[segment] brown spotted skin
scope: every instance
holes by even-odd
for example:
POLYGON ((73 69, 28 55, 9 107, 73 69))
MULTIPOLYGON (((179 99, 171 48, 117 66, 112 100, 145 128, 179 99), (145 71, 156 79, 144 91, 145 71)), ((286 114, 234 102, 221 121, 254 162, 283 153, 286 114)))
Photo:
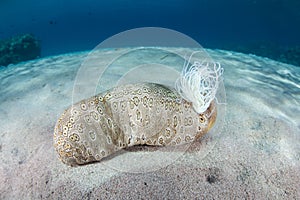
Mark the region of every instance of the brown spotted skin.
POLYGON ((76 103, 65 111, 59 119, 55 127, 54 136, 54 146, 59 155, 60 159, 66 164, 73 166, 99 161, 103 158, 121 149, 131 146, 144 144, 149 145, 167 146, 187 143, 195 140, 203 136, 213 126, 217 114, 215 104, 212 102, 209 108, 203 114, 197 114, 190 103, 181 98, 177 92, 162 85, 151 83, 138 83, 119 86, 108 91, 76 103))

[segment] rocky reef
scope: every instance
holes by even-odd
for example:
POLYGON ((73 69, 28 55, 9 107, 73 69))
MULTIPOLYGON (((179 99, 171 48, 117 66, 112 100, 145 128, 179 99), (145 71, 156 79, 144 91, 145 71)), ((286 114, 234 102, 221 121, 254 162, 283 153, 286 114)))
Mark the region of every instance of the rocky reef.
POLYGON ((20 35, 9 38, 4 40, 0 40, 0 66, 6 66, 10 64, 14 64, 23 61, 34 59, 40 57, 41 53, 41 47, 40 42, 34 35, 30 34, 22 34, 24 35, 20 35))

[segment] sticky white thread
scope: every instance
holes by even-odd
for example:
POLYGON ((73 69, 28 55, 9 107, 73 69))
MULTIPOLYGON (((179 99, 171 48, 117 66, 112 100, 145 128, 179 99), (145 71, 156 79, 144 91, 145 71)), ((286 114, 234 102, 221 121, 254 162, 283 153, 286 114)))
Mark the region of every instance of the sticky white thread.
POLYGON ((193 64, 190 63, 192 57, 196 52, 192 53, 187 62, 185 62, 181 75, 175 82, 175 88, 182 98, 188 101, 193 103, 193 107, 197 113, 202 113, 206 111, 210 104, 215 98, 220 80, 220 78, 223 73, 223 69, 219 63, 215 62, 199 61, 197 60, 193 62, 193 64))

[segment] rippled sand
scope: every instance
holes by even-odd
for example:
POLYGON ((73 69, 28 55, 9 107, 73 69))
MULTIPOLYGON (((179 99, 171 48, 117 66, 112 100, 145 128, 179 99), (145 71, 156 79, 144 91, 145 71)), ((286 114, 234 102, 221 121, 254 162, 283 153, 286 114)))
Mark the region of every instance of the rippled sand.
MULTIPOLYGON (((53 129, 56 121, 65 108, 71 105, 72 97, 76 99, 89 94, 72 95, 77 71, 87 55, 87 52, 60 55, 32 61, 0 69, 0 185, 0 199, 54 199, 63 198, 67 199, 84 198, 144 198, 161 199, 165 198, 184 199, 198 198, 213 199, 245 198, 250 199, 296 199, 300 197, 300 68, 259 57, 226 51, 207 50, 212 58, 224 66, 224 81, 226 92, 226 108, 225 121, 222 127, 218 127, 219 133, 217 137, 212 137, 211 141, 202 140, 191 145, 187 151, 182 152, 181 148, 164 151, 145 147, 130 149, 98 163, 73 168, 65 165, 59 161, 52 145, 53 129), (143 159, 143 155, 159 156, 155 170, 148 167, 154 164, 147 159, 143 159), (158 166, 170 157, 175 158, 167 165, 158 166), (138 162, 132 158, 142 158, 138 162)), ((150 59, 165 60, 170 65, 178 66, 177 60, 158 51, 151 52, 143 51, 123 58, 123 62, 115 65, 104 79, 107 88, 119 79, 126 67, 134 65, 138 59, 150 59)), ((121 53, 127 49, 115 49, 99 52, 103 57, 110 58, 121 53)), ((190 51, 179 47, 176 51, 190 51)), ((153 76, 149 70, 149 77, 153 76)))

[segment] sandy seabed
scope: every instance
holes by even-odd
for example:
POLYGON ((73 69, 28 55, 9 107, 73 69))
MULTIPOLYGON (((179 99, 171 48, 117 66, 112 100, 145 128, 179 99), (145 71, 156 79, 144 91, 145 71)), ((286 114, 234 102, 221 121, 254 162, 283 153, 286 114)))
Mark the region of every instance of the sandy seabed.
MULTIPOLYGON (((226 112, 220 133, 209 142, 198 141, 192 144, 187 150, 159 151, 147 147, 132 149, 116 155, 97 163, 78 167, 69 167, 60 161, 53 147, 53 131, 56 121, 63 111, 71 105, 74 82, 78 70, 88 53, 82 52, 55 56, 0 68, 0 160, 0 199, 300 199, 300 72, 300 68, 257 56, 218 50, 206 50, 214 60, 221 63, 224 69, 224 83, 226 90, 226 112), (158 163, 152 169, 153 163, 142 156, 147 154, 160 157, 158 163), (171 155, 176 158, 167 164, 160 167, 171 155), (140 160, 131 159, 134 154, 140 160)), ((125 58, 127 65, 131 65, 138 59, 151 59, 157 57, 161 59, 169 59, 169 65, 176 61, 158 51, 156 55, 143 51, 125 58)), ((103 50, 100 54, 109 57, 122 53, 123 49, 103 50)), ((116 73, 112 70, 110 78, 121 72, 116 67, 116 73)), ((176 51, 192 51, 179 47, 176 51)))

